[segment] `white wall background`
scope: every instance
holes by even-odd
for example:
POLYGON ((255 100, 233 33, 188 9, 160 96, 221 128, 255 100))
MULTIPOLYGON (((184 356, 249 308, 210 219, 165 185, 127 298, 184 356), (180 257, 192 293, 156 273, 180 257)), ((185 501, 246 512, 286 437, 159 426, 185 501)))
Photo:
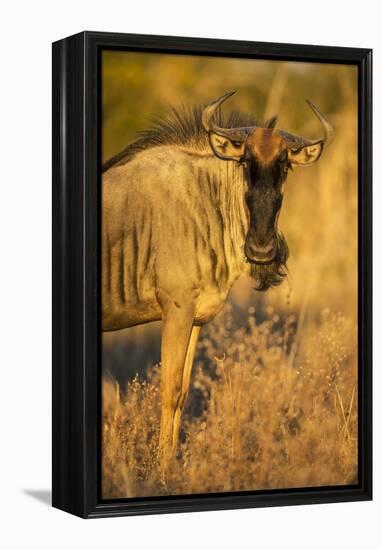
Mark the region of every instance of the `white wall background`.
MULTIPOLYGON (((377 462, 380 458, 380 438, 376 436, 376 500, 372 503, 357 503, 129 518, 83 521, 47 506, 51 475, 51 453, 51 305, 51 228, 51 42, 82 30, 111 31, 350 46, 375 48, 375 58, 375 238, 376 253, 381 236, 379 211, 381 194, 378 184, 377 153, 381 146, 380 116, 377 110, 377 99, 381 91, 379 46, 381 34, 376 2, 371 0, 338 2, 323 0, 312 2, 297 0, 246 1, 232 2, 228 0, 187 2, 164 0, 127 1, 68 0, 57 2, 15 1, 3 3, 1 11, 0 116, 1 161, 0 192, 0 278, 1 367, 0 392, 0 499, 1 516, 0 540, 3 548, 86 548, 91 549, 120 547, 137 548, 259 548, 305 550, 340 548, 347 550, 363 547, 369 549, 380 548, 380 508, 377 462)), ((375 372, 379 356, 380 307, 375 312, 375 372)), ((380 277, 380 255, 375 253, 375 281, 380 277)), ((380 306, 380 293, 376 284, 374 302, 380 306)), ((376 401, 375 420, 380 415, 380 403, 376 401)), ((376 391, 379 380, 376 372, 376 391)))

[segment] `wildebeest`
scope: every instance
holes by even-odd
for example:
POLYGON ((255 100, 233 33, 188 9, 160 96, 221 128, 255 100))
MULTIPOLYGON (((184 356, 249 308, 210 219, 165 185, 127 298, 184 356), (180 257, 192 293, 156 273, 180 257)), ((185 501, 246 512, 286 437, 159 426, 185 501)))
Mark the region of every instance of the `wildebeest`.
POLYGON ((276 116, 261 125, 251 117, 234 112, 225 122, 219 106, 233 93, 228 93, 205 106, 181 111, 172 110, 137 140, 103 166, 102 215, 102 314, 104 331, 116 330, 162 319, 161 364, 161 393, 162 403, 159 445, 162 469, 166 471, 177 448, 182 413, 190 383, 192 364, 201 327, 213 318, 222 307, 234 282, 243 271, 255 278, 257 290, 265 290, 280 283, 285 276, 288 247, 278 228, 278 219, 282 203, 283 187, 289 170, 298 165, 308 165, 318 160, 324 147, 333 137, 333 129, 326 119, 311 102, 307 102, 323 126, 323 137, 311 140, 275 128, 276 116))

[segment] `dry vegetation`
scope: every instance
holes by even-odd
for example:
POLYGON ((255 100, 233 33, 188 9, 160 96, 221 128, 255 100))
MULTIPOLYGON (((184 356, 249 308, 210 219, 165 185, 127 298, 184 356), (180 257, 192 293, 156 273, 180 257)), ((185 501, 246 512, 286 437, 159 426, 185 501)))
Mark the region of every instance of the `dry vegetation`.
POLYGON ((222 313, 203 330, 193 371, 191 388, 183 420, 180 452, 167 486, 160 479, 157 456, 157 447, 160 411, 160 369, 157 356, 145 355, 134 361, 127 344, 136 335, 141 350, 147 349, 152 329, 143 327, 137 333, 130 330, 104 335, 103 444, 103 497, 109 498, 351 484, 357 481, 357 204, 356 77, 352 67, 323 66, 295 68, 295 64, 258 63, 253 70, 246 62, 232 61, 223 88, 213 75, 221 75, 220 60, 182 61, 164 56, 140 68, 137 57, 133 59, 134 72, 120 71, 120 56, 110 60, 106 73, 110 88, 106 90, 105 145, 109 155, 122 145, 120 98, 116 90, 135 88, 147 102, 144 108, 138 103, 125 120, 128 128, 144 127, 135 113, 151 112, 168 97, 172 103, 194 91, 197 100, 206 101, 231 88, 240 90, 242 106, 266 115, 282 114, 280 126, 313 137, 318 128, 302 100, 307 96, 329 115, 336 129, 336 139, 316 166, 297 170, 289 176, 280 222, 290 248, 289 278, 283 285, 264 294, 253 293, 251 281, 242 280, 233 291, 229 303, 222 313), (196 71, 208 88, 207 98, 201 86, 191 87, 196 71), (131 374, 126 378, 119 375, 123 370, 131 374))
POLYGON ((268 309, 269 318, 258 324, 252 309, 243 328, 233 329, 229 306, 219 320, 209 326, 201 343, 201 350, 210 361, 206 370, 202 361, 195 364, 192 388, 193 395, 189 400, 182 431, 182 442, 178 461, 171 474, 171 482, 166 486, 161 484, 157 456, 157 446, 160 414, 159 367, 153 367, 146 382, 134 377, 123 393, 117 383, 109 379, 104 382, 104 448, 103 495, 107 497, 230 491, 356 483, 357 428, 356 351, 348 320, 327 310, 316 323, 316 331, 310 329, 300 340, 300 349, 295 353, 298 339, 295 316, 282 320, 268 309))

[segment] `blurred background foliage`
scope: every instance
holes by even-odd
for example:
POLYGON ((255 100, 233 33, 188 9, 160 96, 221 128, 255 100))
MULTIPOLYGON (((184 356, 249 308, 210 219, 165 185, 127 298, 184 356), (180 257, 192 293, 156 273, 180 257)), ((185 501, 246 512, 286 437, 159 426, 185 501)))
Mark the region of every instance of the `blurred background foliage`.
MULTIPOLYGON (((224 112, 234 109, 251 112, 260 120, 279 114, 278 127, 309 138, 318 138, 322 135, 319 123, 305 102, 307 97, 328 117, 335 129, 335 139, 316 164, 291 171, 286 182, 279 227, 286 237, 290 250, 288 279, 279 287, 263 293, 254 292, 252 279, 242 277, 233 288, 226 311, 204 329, 197 356, 195 373, 185 415, 188 433, 199 429, 197 414, 202 414, 204 428, 215 443, 191 451, 192 441, 183 434, 184 448, 193 453, 193 464, 212 459, 217 449, 225 446, 224 432, 216 432, 216 412, 208 409, 208 400, 196 390, 201 371, 207 377, 211 392, 225 404, 226 389, 216 374, 216 359, 204 351, 215 341, 219 356, 229 361, 229 347, 242 340, 249 330, 248 310, 260 330, 272 318, 271 334, 279 330, 288 343, 279 349, 268 341, 264 342, 262 357, 256 360, 257 349, 254 338, 246 339, 244 363, 231 359, 231 368, 263 369, 262 389, 268 393, 269 403, 260 405, 256 423, 242 424, 235 433, 244 448, 250 438, 260 438, 259 423, 270 417, 286 418, 283 411, 296 406, 303 411, 299 441, 293 440, 291 432, 285 436, 286 450, 271 439, 267 444, 274 456, 270 465, 255 458, 255 468, 264 467, 267 475, 256 486, 294 486, 319 483, 323 472, 328 474, 330 484, 346 483, 356 475, 357 453, 356 441, 357 333, 357 67, 347 65, 271 61, 105 51, 103 55, 103 161, 117 153, 136 138, 136 133, 149 127, 151 119, 169 107, 208 102, 231 90, 238 91, 223 107, 224 112), (284 391, 277 373, 283 367, 289 382, 296 373, 310 372, 294 387, 291 383, 282 410, 271 405, 271 395, 284 391), (281 466, 285 451, 289 456, 287 469, 299 456, 300 463, 286 479, 283 474, 270 483, 264 480, 273 475, 272 464, 281 466), (345 340, 335 331, 335 323, 323 324, 328 315, 338 316, 345 325, 345 340), (321 350, 316 344, 316 334, 326 333, 326 343, 321 350), (342 438, 349 415, 352 428, 343 443, 342 438), (222 339, 214 338, 219 325, 227 329, 222 339), (326 450, 326 462, 318 463, 323 446, 326 450), (312 444, 317 451, 316 460, 309 459, 312 444), (231 319, 228 328, 223 320, 227 310, 231 319), (310 460, 308 474, 299 468, 310 460), (275 367, 272 358, 274 351, 280 355, 275 367), (314 442, 306 437, 307 423, 314 442), (322 428, 325 421, 331 427, 329 433, 322 428), (308 412, 309 404, 313 405, 313 417, 308 412), (290 318, 294 330, 289 331, 290 318)), ((129 386, 136 375, 148 381, 152 366, 160 359, 160 323, 152 323, 117 332, 103 334, 103 367, 105 375, 114 379, 126 393, 126 409, 117 409, 128 424, 127 405, 140 386, 129 386)), ((141 494, 161 491, 150 486, 131 490, 119 486, 120 476, 134 480, 139 469, 128 465, 137 448, 133 444, 121 460, 119 439, 125 432, 107 434, 108 457, 104 472, 114 495, 141 494)), ((144 442, 145 424, 136 420, 134 435, 139 434, 147 457, 152 455, 144 442)), ((195 490, 187 483, 189 472, 185 476, 177 491, 195 490)), ((224 411, 225 422, 234 424, 234 411, 231 418, 224 411)), ((242 380, 242 391, 247 392, 251 384, 242 380)), ((142 410, 150 403, 142 393, 142 410)), ((243 472, 249 459, 238 466, 243 472)), ((198 478, 200 470, 198 466, 193 470, 198 478)), ((253 381, 253 396, 258 382, 253 381)))
POLYGON ((134 139, 135 134, 148 126, 152 116, 165 110, 172 105, 206 103, 230 90, 239 91, 224 108, 251 112, 260 120, 279 113, 279 125, 301 133, 318 127, 313 125, 313 120, 304 101, 305 97, 316 103, 324 113, 333 114, 339 111, 341 105, 356 101, 356 69, 350 66, 321 64, 203 57, 105 51, 103 55, 103 159, 106 160, 134 139))

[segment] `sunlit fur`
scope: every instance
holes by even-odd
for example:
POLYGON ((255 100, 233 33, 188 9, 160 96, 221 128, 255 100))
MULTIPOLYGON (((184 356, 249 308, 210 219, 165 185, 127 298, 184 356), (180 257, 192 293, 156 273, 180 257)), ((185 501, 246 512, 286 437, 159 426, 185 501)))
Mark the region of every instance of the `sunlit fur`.
MULTIPOLYGON (((173 108, 153 119, 150 129, 139 132, 137 140, 104 163, 101 171, 106 172, 112 167, 121 166, 129 162, 139 153, 149 149, 166 145, 172 145, 176 147, 186 146, 191 149, 210 152, 209 140, 202 124, 201 117, 203 106, 198 105, 191 107, 184 107, 180 109, 173 108)), ((273 262, 266 264, 251 264, 250 274, 256 281, 255 290, 264 291, 281 283, 287 274, 286 262, 289 254, 289 250, 284 235, 278 234, 277 239, 278 247, 277 254, 273 262)), ((273 128, 276 122, 275 116, 261 124, 250 114, 233 111, 225 118, 219 109, 215 117, 215 123, 224 128, 233 128, 258 125, 259 128, 273 128)))

